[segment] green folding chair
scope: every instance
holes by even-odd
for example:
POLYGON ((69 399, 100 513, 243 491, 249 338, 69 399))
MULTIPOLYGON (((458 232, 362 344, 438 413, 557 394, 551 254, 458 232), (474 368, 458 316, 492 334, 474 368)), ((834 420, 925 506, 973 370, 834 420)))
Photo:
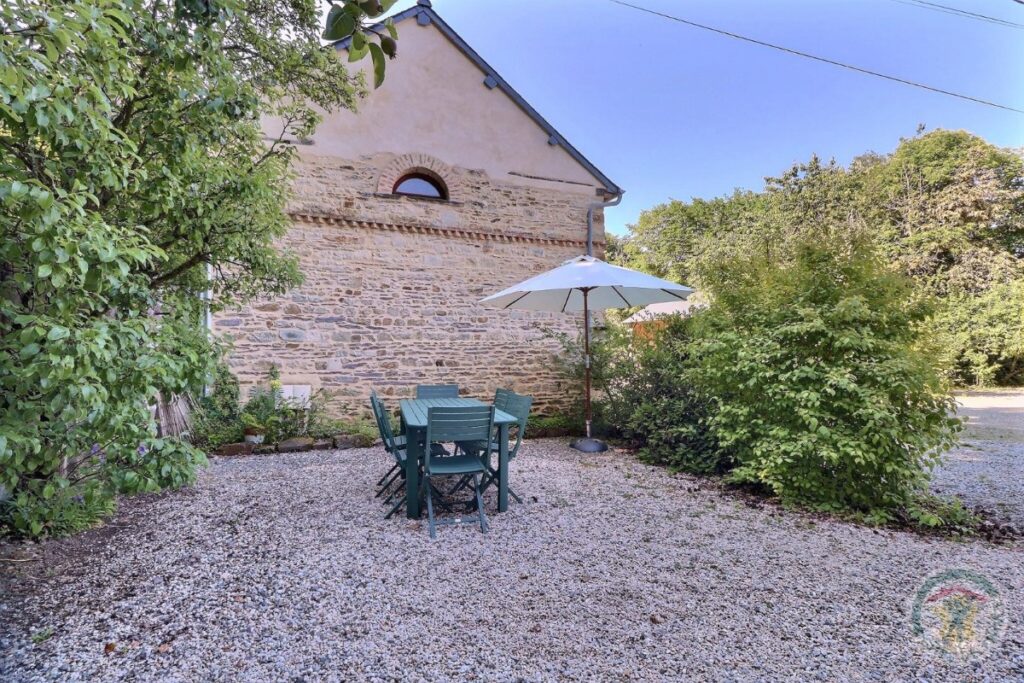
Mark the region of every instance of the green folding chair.
MULTIPOLYGON (((389 518, 395 514, 404 502, 405 478, 406 474, 405 470, 407 450, 406 437, 402 435, 394 435, 390 419, 383 404, 373 391, 371 397, 371 405, 385 449, 394 458, 394 464, 388 474, 378 482, 379 489, 375 497, 379 497, 389 490, 394 483, 398 481, 398 486, 385 498, 384 504, 393 504, 385 518, 389 518)), ((430 450, 434 456, 448 456, 448 452, 441 444, 433 443, 430 450)))
MULTIPOLYGON (((508 457, 509 464, 514 460, 522 444, 532 404, 533 397, 518 394, 506 390, 503 407, 498 409, 516 418, 517 422, 510 426, 509 440, 514 439, 514 444, 509 448, 508 457)), ((490 453, 498 451, 501 447, 493 438, 489 445, 484 441, 461 442, 456 443, 457 450, 480 457, 487 470, 481 485, 482 491, 497 483, 498 475, 498 470, 490 466, 490 453)), ((456 492, 469 483, 464 479, 458 483, 451 493, 456 492)), ((522 503, 522 499, 509 486, 509 493, 517 502, 522 503)))
MULTIPOLYGON (((387 421, 390 429, 390 422, 384 410, 381 402, 375 390, 372 390, 370 400, 371 408, 379 434, 387 454, 394 456, 393 452, 397 445, 397 439, 401 438, 401 447, 405 446, 404 437, 394 437, 388 438, 384 428, 384 422, 387 421)), ((392 466, 378 481, 376 485, 378 489, 376 496, 380 496, 387 490, 399 475, 400 465, 396 459, 392 466)))
POLYGON ((444 384, 442 385, 418 385, 416 388, 416 399, 447 398, 459 398, 459 387, 455 384, 444 384))
MULTIPOLYGON (((436 538, 436 526, 464 523, 474 523, 473 520, 435 520, 433 495, 440 492, 432 485, 435 478, 453 476, 472 480, 475 494, 475 500, 481 532, 485 533, 488 529, 480 486, 481 478, 488 473, 481 456, 475 455, 457 455, 446 457, 438 457, 428 452, 424 461, 421 494, 426 495, 430 538, 436 538)), ((489 446, 494 427, 494 408, 490 406, 469 406, 465 407, 428 407, 426 437, 428 443, 445 442, 482 441, 489 446)))
MULTIPOLYGON (((500 387, 496 389, 493 404, 496 410, 502 410, 503 411, 510 397, 517 395, 511 390, 500 387)), ((455 446, 455 451, 457 455, 462 449, 460 444, 456 443, 455 446)), ((483 442, 471 442, 475 444, 483 442)))
POLYGON ((493 404, 497 410, 504 410, 505 407, 509 398, 517 394, 511 390, 500 387, 496 389, 493 404))

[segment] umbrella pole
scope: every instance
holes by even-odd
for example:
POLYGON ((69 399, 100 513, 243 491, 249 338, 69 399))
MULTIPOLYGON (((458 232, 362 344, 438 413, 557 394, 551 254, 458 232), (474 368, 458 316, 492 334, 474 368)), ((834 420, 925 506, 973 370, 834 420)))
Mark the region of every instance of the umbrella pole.
POLYGON ((592 420, 591 388, 592 384, 591 373, 590 334, 590 323, 588 303, 588 289, 583 289, 584 310, 585 326, 584 324, 585 348, 585 410, 586 438, 592 438, 591 428, 592 420))
POLYGON ((591 399, 592 377, 590 346, 590 324, 588 294, 590 288, 580 288, 583 293, 585 324, 584 334, 585 354, 585 405, 586 437, 572 442, 572 447, 582 452, 593 453, 607 451, 607 445, 602 441, 592 438, 592 403, 591 399))

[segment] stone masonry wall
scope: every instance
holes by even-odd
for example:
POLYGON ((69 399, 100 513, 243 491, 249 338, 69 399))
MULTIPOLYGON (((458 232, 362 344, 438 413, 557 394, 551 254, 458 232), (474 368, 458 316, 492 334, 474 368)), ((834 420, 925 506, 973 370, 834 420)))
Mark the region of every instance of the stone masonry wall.
MULTIPOLYGON (((272 363, 279 367, 284 384, 306 385, 331 391, 333 412, 339 415, 365 414, 370 389, 392 398, 411 396, 417 383, 458 383, 466 395, 489 398, 498 385, 533 395, 538 412, 552 413, 578 397, 581 389, 559 374, 554 360, 559 345, 541 331, 543 327, 574 334, 579 321, 571 315, 493 309, 476 303, 483 297, 585 252, 586 206, 594 200, 593 189, 538 182, 496 182, 481 172, 447 167, 440 161, 423 155, 381 155, 353 162, 307 156, 299 167, 291 210, 295 222, 281 246, 297 254, 306 280, 300 288, 282 297, 215 315, 214 332, 233 338, 232 368, 245 388, 263 379, 272 363), (408 169, 425 169, 445 179, 451 201, 391 196, 393 181, 408 169)), ((595 236, 600 255, 604 231, 598 221, 595 236)))

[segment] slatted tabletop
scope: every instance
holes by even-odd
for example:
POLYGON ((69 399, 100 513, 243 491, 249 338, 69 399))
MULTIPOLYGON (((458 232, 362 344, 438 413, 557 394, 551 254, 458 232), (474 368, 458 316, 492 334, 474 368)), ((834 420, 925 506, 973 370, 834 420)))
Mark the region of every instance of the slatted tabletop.
MULTIPOLYGON (((476 399, 468 398, 431 398, 429 399, 404 399, 400 401, 401 414, 406 426, 413 429, 426 428, 427 424, 427 415, 429 407, 463 407, 484 406, 488 404, 476 399)), ((512 424, 516 422, 516 418, 500 410, 495 410, 495 425, 512 424)))

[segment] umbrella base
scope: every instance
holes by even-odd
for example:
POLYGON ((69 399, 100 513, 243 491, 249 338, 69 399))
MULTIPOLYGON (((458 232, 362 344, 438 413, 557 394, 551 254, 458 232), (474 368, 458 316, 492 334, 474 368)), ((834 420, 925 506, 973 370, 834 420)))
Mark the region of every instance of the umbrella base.
POLYGON ((608 447, 606 443, 598 439, 590 438, 581 438, 570 443, 571 447, 579 451, 587 453, 594 453, 607 451, 608 447))

